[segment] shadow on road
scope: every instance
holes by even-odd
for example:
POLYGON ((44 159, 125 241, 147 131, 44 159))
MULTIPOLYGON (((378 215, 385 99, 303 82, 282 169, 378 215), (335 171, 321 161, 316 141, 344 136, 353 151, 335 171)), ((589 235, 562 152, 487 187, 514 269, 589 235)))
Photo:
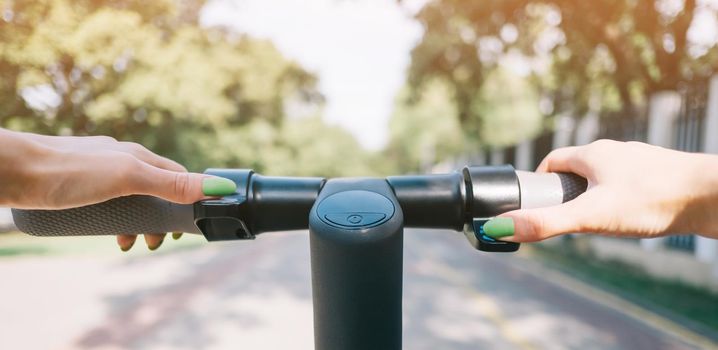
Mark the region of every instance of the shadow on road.
MULTIPOLYGON (((257 308, 243 306, 245 301, 272 302, 277 298, 293 299, 292 303, 311 305, 311 287, 309 277, 309 261, 307 236, 303 234, 289 234, 282 237, 267 237, 254 242, 221 243, 201 248, 211 250, 211 254, 199 254, 195 252, 174 253, 174 258, 186 259, 180 278, 174 282, 151 288, 137 288, 128 293, 112 295, 104 300, 110 306, 105 322, 88 331, 76 344, 80 348, 99 348, 111 346, 127 349, 145 349, 160 345, 175 349, 215 348, 218 338, 234 338, 238 345, 243 343, 242 334, 255 329, 271 327, 265 319, 282 315, 261 311, 272 309, 271 305, 257 305, 257 308)), ((121 269, 127 265, 148 263, 155 257, 149 256, 127 262, 116 267, 121 269)), ((287 314, 298 310, 288 309, 287 314)))

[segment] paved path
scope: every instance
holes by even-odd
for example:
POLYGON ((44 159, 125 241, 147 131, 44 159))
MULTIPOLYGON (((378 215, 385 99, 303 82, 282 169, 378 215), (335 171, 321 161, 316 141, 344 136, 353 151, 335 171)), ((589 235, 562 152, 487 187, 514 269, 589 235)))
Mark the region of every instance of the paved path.
MULTIPOLYGON (((0 260, 0 349, 312 349, 312 321, 308 239, 306 233, 284 233, 260 238, 256 241, 209 244, 200 248, 142 256, 113 255, 80 257, 8 258, 0 260)), ((460 234, 436 231, 407 231, 405 239, 404 323, 404 349, 700 349, 691 339, 669 329, 658 329, 646 314, 622 311, 621 305, 597 299, 590 289, 519 255, 482 254, 472 251, 460 234)), ((702 348, 718 347, 704 342, 702 348)))

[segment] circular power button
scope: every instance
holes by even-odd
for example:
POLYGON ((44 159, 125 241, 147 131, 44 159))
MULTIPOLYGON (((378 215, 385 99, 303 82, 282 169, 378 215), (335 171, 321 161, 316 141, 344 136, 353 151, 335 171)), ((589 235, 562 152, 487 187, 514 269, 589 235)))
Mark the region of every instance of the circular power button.
POLYGON ((379 225, 387 221, 394 215, 395 209, 394 205, 389 199, 382 195, 375 192, 364 190, 349 190, 332 194, 321 200, 316 209, 316 214, 321 220, 330 225, 348 229, 361 229, 379 225))

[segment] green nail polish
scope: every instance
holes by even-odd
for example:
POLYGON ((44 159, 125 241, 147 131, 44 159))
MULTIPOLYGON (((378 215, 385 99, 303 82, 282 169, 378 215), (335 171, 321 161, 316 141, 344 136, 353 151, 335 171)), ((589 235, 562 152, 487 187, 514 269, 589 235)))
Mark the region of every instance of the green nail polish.
POLYGON ((483 229, 486 235, 495 238, 499 238, 514 235, 515 228, 513 219, 508 217, 498 217, 488 221, 483 225, 483 229))
POLYGON ((236 184, 231 180, 225 178, 217 177, 208 177, 203 180, 202 189, 204 195, 209 196, 224 196, 233 194, 236 190, 236 184))
POLYGON ((181 232, 173 232, 172 234, 172 238, 175 240, 177 240, 181 238, 183 233, 181 232))

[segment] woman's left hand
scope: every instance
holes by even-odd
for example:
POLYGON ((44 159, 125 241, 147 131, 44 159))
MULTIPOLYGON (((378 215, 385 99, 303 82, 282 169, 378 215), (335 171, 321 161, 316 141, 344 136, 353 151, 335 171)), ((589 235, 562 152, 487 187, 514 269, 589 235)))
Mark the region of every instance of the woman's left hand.
MULTIPOLYGON (((135 194, 151 195, 177 203, 191 203, 207 198, 233 193, 236 187, 230 180, 202 174, 188 172, 182 165, 153 153, 141 145, 130 142, 121 142, 106 136, 73 137, 47 136, 0 129, 0 176, 0 205, 29 209, 61 209, 98 203, 117 197, 135 194)), ((144 234, 148 248, 153 251, 161 245, 166 233, 153 233, 144 234)), ((116 240, 123 251, 129 250, 135 242, 136 235, 119 235, 116 240)))

